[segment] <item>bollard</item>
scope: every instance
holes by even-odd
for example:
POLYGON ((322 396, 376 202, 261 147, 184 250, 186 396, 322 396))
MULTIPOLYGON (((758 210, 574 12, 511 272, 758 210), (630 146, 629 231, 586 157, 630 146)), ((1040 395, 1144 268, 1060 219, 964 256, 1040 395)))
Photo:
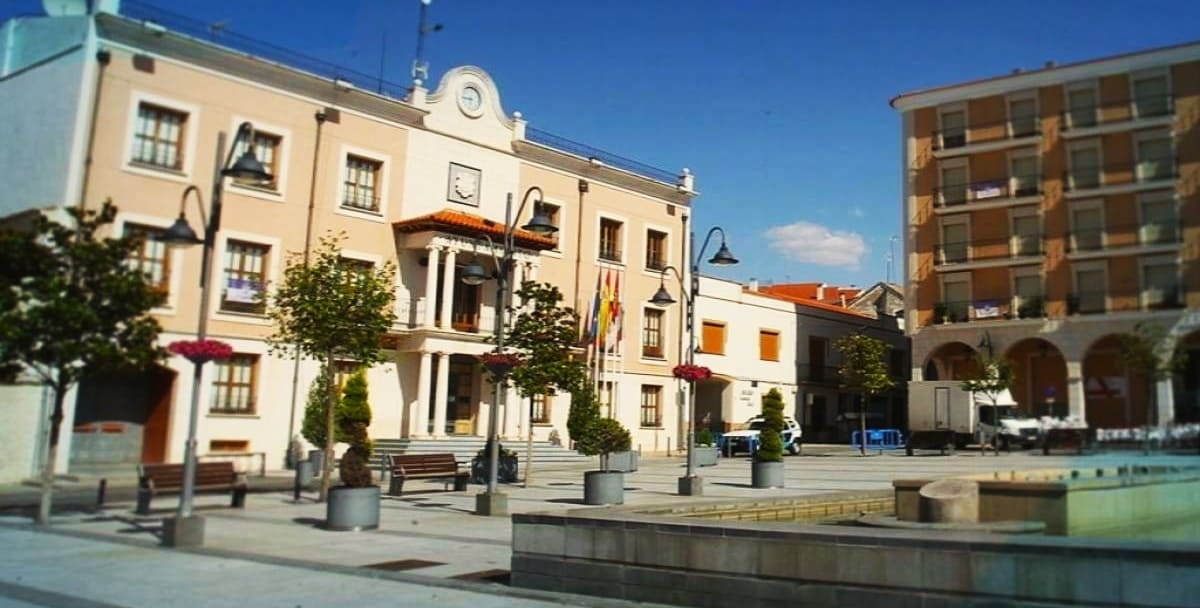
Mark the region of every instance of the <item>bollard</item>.
POLYGON ((672 456, 671 445, 671 438, 667 436, 667 449, 666 447, 667 454, 666 454, 668 458, 672 456))
POLYGON ((299 502, 302 490, 313 478, 313 465, 311 461, 299 461, 295 469, 294 484, 294 502, 299 502))
POLYGON ((96 503, 96 507, 102 507, 105 501, 107 484, 107 478, 101 478, 99 482, 96 503))

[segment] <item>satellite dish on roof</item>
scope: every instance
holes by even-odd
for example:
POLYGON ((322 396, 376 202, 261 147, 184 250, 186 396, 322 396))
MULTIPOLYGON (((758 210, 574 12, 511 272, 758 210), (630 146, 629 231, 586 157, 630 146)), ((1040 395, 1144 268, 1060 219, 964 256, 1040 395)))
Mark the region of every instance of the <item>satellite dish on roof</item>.
POLYGON ((43 0, 42 4, 44 10, 47 15, 52 17, 75 16, 79 16, 88 14, 88 0, 43 0))

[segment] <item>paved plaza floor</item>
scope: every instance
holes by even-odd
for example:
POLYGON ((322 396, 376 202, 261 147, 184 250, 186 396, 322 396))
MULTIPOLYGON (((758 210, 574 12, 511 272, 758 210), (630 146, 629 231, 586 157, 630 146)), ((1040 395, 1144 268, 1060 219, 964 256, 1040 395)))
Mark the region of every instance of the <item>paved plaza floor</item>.
MULTIPOLYGON (((365 532, 334 532, 321 529, 325 505, 315 503, 311 492, 295 503, 290 492, 252 492, 244 509, 228 508, 228 496, 198 496, 197 511, 206 517, 206 546, 186 551, 159 548, 162 518, 171 515, 178 497, 156 498, 151 516, 135 516, 131 502, 107 503, 102 510, 65 510, 55 515, 52 533, 34 531, 24 516, 0 514, 0 606, 51 605, 107 606, 222 605, 329 606, 348 599, 394 605, 485 606, 536 605, 537 601, 571 605, 596 605, 597 599, 528 592, 506 587, 512 528, 509 518, 476 516, 472 513, 478 485, 461 492, 445 491, 441 482, 407 483, 404 497, 383 499, 380 530, 365 532), (163 598, 188 598, 174 603, 163 598)), ((843 448, 810 446, 804 455, 785 459, 786 489, 752 490, 749 458, 731 458, 700 470, 705 482, 705 498, 798 496, 817 493, 889 489, 893 479, 938 477, 995 471, 1155 464, 1200 465, 1200 457, 1122 453, 1079 456, 1043 456, 1037 452, 985 455, 971 450, 944 457, 934 453, 909 457, 895 451, 861 457, 843 448)), ((531 487, 505 486, 511 513, 582 508, 584 466, 534 470, 531 487)), ((700 499, 676 496, 676 480, 684 471, 682 458, 642 458, 640 470, 626 475, 626 503, 650 505, 700 499)))

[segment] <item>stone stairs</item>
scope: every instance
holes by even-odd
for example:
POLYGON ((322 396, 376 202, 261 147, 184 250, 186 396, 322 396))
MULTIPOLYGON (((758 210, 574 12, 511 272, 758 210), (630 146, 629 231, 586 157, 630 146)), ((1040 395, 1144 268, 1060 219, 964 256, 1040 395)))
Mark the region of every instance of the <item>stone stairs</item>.
MULTIPOLYGON (((380 469, 386 454, 411 454, 452 453, 460 464, 469 465, 477 452, 484 447, 485 439, 481 437, 447 437, 436 439, 375 439, 371 467, 380 469)), ((536 467, 595 463, 595 458, 582 455, 565 447, 553 445, 545 441, 534 441, 532 448, 532 458, 536 467)), ((526 452, 526 442, 518 440, 500 442, 505 449, 516 452, 521 462, 525 462, 526 452)))

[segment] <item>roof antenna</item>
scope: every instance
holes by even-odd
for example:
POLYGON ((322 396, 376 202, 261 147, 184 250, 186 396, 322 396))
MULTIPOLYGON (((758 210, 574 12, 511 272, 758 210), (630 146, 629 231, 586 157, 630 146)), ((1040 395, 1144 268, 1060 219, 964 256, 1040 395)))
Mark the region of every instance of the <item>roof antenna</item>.
POLYGON ((427 9, 433 0, 419 0, 420 5, 419 20, 415 57, 413 61, 411 73, 414 86, 419 86, 428 79, 428 73, 429 63, 423 59, 424 41, 426 34, 443 30, 443 24, 427 24, 427 9))

